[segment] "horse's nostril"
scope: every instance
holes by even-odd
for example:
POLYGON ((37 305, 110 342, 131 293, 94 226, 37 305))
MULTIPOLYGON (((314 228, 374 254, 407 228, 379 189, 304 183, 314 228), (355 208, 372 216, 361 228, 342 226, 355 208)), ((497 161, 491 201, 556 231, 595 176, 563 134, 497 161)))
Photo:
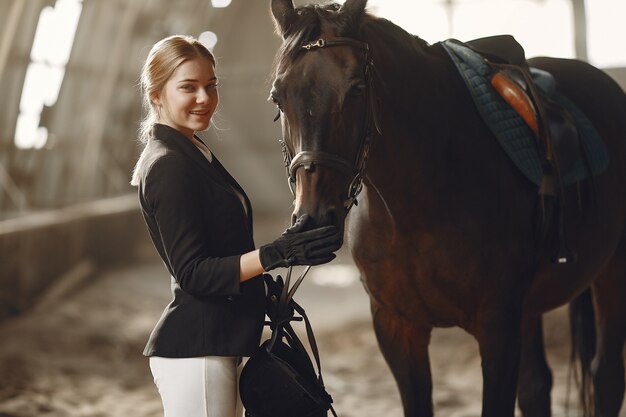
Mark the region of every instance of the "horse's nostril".
POLYGON ((314 217, 310 214, 306 212, 293 212, 291 218, 291 225, 299 224, 298 230, 302 231, 314 229, 316 227, 318 227, 318 223, 314 217))
POLYGON ((298 220, 305 223, 301 226, 306 230, 318 227, 329 226, 331 225, 339 227, 341 221, 339 213, 334 206, 329 208, 325 208, 319 207, 316 211, 303 213, 299 212, 293 212, 291 216, 291 225, 294 225, 298 220), (300 218, 306 214, 306 219, 302 219, 300 218))

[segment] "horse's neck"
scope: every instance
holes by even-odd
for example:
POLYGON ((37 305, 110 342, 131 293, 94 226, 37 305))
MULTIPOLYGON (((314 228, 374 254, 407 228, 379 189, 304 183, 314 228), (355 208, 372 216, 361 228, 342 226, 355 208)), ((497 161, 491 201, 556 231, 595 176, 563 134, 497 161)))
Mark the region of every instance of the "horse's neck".
POLYGON ((449 59, 444 50, 439 46, 429 46, 424 42, 416 38, 392 45, 374 45, 374 99, 384 138, 393 135, 394 143, 403 149, 414 144, 417 138, 427 140, 433 135, 442 134, 449 125, 451 113, 459 94, 454 92, 455 74, 449 59))
MULTIPOLYGON (((429 110, 431 107, 440 108, 445 107, 452 98, 448 89, 450 73, 450 62, 444 51, 438 46, 417 47, 406 50, 385 52, 374 64, 376 68, 376 76, 380 87, 377 92, 384 103, 389 104, 398 109, 398 117, 403 118, 406 114, 429 110)), ((407 119, 415 123, 415 117, 407 119)))
POLYGON ((422 41, 417 39, 412 42, 405 41, 398 49, 391 44, 384 49, 381 45, 375 46, 374 64, 377 72, 377 93, 378 114, 382 135, 375 137, 367 169, 370 180, 377 189, 375 198, 384 201, 384 210, 394 212, 394 205, 418 204, 427 203, 422 196, 431 192, 437 181, 445 176, 444 167, 433 162, 445 160, 446 144, 454 129, 450 119, 456 97, 453 91, 453 75, 445 51, 438 47, 429 47, 422 41), (411 183, 410 189, 403 189, 397 185, 411 183))

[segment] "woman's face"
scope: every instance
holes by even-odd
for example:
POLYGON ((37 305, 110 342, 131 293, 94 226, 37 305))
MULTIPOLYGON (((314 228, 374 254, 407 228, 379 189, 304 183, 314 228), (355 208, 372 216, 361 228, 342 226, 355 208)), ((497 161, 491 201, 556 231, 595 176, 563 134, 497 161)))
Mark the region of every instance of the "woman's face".
POLYGON ((165 124, 177 130, 190 139, 196 131, 202 131, 208 128, 212 116, 218 104, 217 80, 212 63, 206 58, 200 57, 186 61, 180 65, 166 83, 161 93, 154 101, 159 107, 158 116, 159 123, 165 124))

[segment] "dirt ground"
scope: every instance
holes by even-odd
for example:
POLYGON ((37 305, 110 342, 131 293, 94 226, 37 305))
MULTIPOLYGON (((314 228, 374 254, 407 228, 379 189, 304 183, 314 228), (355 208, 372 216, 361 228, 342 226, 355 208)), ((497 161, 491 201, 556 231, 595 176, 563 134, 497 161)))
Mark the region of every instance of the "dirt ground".
MULTIPOLYGON (((62 300, 0 325, 0 417, 153 417, 162 416, 160 400, 152 382, 146 359, 140 355, 148 334, 169 298, 168 277, 164 276, 162 264, 150 263, 103 272, 62 300)), ((328 390, 333 396, 339 417, 402 417, 402 410, 395 383, 378 349, 370 322, 366 296, 358 281, 349 280, 341 287, 332 287, 313 277, 299 292, 300 302, 308 311, 315 329, 322 357, 324 376, 328 390)), ((434 398, 436 417, 472 417, 480 415, 482 382, 477 348, 472 338, 459 329, 435 330, 430 350, 434 377, 434 398)), ((546 321, 546 340, 550 362, 555 374, 555 388, 553 392, 553 416, 564 417, 568 369, 568 332, 564 309, 549 314, 546 321)), ((579 416, 572 385, 570 417, 579 416)))

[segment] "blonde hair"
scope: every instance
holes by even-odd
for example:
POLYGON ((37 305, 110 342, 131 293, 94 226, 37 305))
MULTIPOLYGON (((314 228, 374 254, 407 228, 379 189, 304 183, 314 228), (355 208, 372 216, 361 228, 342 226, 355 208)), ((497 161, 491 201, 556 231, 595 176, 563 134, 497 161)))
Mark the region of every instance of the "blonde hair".
MULTIPOLYGON (((142 101, 146 114, 141 121, 138 133, 138 139, 144 144, 148 144, 151 138, 153 126, 158 120, 158 109, 154 101, 163 90, 165 85, 178 67, 185 62, 199 57, 208 59, 215 68, 216 62, 214 56, 201 42, 191 36, 173 35, 158 41, 151 49, 142 69, 140 80, 140 88, 142 95, 142 101)), ((131 184, 135 186, 139 184, 140 177, 144 176, 154 160, 158 159, 158 155, 148 155, 150 148, 145 147, 133 171, 131 184)))

